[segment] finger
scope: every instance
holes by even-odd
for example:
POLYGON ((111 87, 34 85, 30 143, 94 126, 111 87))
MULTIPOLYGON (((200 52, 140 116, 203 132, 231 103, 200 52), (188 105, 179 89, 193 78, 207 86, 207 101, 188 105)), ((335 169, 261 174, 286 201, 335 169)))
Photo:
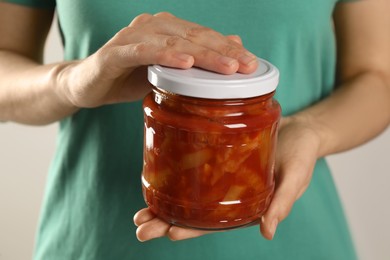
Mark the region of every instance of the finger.
POLYGON ((132 44, 124 46, 118 46, 111 48, 107 51, 106 55, 116 66, 120 66, 123 68, 129 68, 143 65, 158 64, 166 66, 185 69, 192 66, 196 66, 204 69, 218 72, 224 74, 231 74, 237 72, 239 65, 236 60, 222 55, 214 51, 192 43, 178 37, 159 36, 154 38, 147 42, 143 42, 136 44, 132 44))
POLYGON ((189 27, 182 29, 185 30, 180 36, 184 39, 203 47, 214 51, 224 56, 235 59, 239 63, 238 72, 245 73, 250 73, 254 71, 258 66, 257 61, 257 57, 244 48, 242 45, 209 28, 200 26, 195 26, 193 27, 189 27))
POLYGON ((137 239, 142 242, 156 238, 165 236, 168 232, 168 231, 171 226, 171 225, 163 221, 158 218, 154 218, 149 221, 142 224, 137 228, 136 233, 137 239))
POLYGON ((142 209, 135 214, 133 220, 135 225, 138 226, 139 226, 147 222, 152 220, 152 219, 156 217, 151 211, 149 208, 145 208, 143 209, 142 209))
POLYGON ((185 39, 196 44, 215 51, 222 55, 236 59, 240 64, 241 70, 245 71, 252 68, 255 69, 253 65, 257 64, 257 59, 255 55, 251 53, 247 50, 240 44, 209 28, 205 27, 197 26, 199 27, 185 28, 185 31, 180 36, 185 39))
POLYGON ((178 50, 165 48, 161 46, 156 45, 151 42, 143 42, 139 43, 131 44, 124 46, 119 46, 108 48, 103 48, 98 51, 100 59, 108 67, 113 68, 117 67, 122 70, 117 73, 112 71, 109 72, 114 76, 117 74, 123 74, 122 69, 131 69, 139 66, 157 64, 170 67, 184 69, 190 68, 194 65, 195 59, 189 54, 183 53, 178 50))
POLYGON ((190 54, 194 59, 194 66, 195 66, 225 74, 229 74, 233 73, 237 71, 239 66, 238 62, 234 59, 223 55, 211 49, 204 47, 182 38, 177 36, 163 36, 154 39, 157 46, 161 46, 160 53, 157 51, 157 55, 161 54, 162 58, 164 56, 164 52, 174 49, 182 53, 190 54))
POLYGON ((191 229, 183 228, 176 226, 171 226, 168 231, 167 237, 168 236, 171 240, 175 241, 178 240, 182 240, 186 239, 193 238, 208 234, 217 232, 215 231, 208 231, 191 229))
POLYGON ((261 232, 266 239, 272 240, 275 234, 278 224, 287 217, 291 210, 291 209, 297 198, 298 194, 301 190, 301 181, 297 174, 293 174, 289 173, 284 173, 278 181, 276 190, 269 207, 264 216, 262 217, 260 226, 261 232))

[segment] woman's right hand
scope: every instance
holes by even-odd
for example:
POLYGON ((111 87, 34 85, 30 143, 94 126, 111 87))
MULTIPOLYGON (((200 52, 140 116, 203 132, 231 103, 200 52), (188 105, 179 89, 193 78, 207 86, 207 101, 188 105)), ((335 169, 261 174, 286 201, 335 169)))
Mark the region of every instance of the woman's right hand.
POLYGON ((180 19, 168 13, 160 13, 155 15, 143 14, 135 18, 128 27, 124 28, 94 54, 83 60, 58 65, 54 71, 59 84, 60 96, 67 102, 76 107, 96 107, 102 105, 137 100, 143 98, 150 90, 146 75, 146 65, 155 64, 184 69, 194 66, 224 74, 231 74, 236 72, 245 73, 252 73, 257 67, 257 58, 244 48, 238 36, 225 36, 215 31, 197 24, 180 19))

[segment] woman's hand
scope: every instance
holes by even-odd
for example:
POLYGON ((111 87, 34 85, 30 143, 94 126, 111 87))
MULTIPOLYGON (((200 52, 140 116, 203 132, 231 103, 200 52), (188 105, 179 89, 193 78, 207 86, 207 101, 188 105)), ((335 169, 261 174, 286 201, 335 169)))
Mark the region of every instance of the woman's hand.
POLYGON ((257 58, 244 48, 238 36, 225 36, 211 29, 178 18, 168 13, 160 13, 155 15, 143 14, 134 19, 129 26, 123 29, 94 54, 84 60, 63 65, 58 65, 57 71, 62 93, 66 100, 77 107, 94 107, 106 104, 136 100, 142 98, 150 89, 146 76, 146 65, 155 64, 184 69, 195 66, 225 74, 231 74, 236 72, 247 73, 253 72, 257 66, 257 58))
POLYGON ((0 120, 36 125, 42 125, 51 123, 73 114, 83 107, 96 107, 107 104, 140 100, 151 90, 146 75, 146 65, 157 64, 183 69, 195 66, 225 74, 238 72, 251 73, 257 68, 257 58, 244 48, 238 36, 225 36, 208 28, 175 17, 167 13, 152 15, 144 14, 139 16, 119 32, 93 55, 81 60, 41 65, 42 55, 47 33, 52 21, 54 10, 29 8, 0 2, 0 120))
POLYGON ((302 115, 284 118, 282 119, 278 136, 278 141, 275 172, 276 185, 276 189, 270 205, 267 211, 261 220, 260 226, 261 232, 265 238, 272 239, 276 231, 277 226, 281 221, 287 217, 295 201, 300 198, 307 188, 311 180, 315 164, 319 156, 320 142, 320 137, 317 130, 311 122, 310 117, 305 117, 303 112, 302 115))
MULTIPOLYGON (((269 207, 267 211, 260 221, 260 230, 264 237, 268 239, 272 239, 275 233, 278 224, 287 217, 294 203, 304 192, 309 185, 317 158, 320 144, 320 139, 316 129, 312 125, 308 117, 302 116, 295 116, 293 117, 283 118, 279 130, 275 172, 276 176, 276 191, 269 207)), ((179 240, 196 237, 210 233, 212 231, 205 231, 189 229, 170 225, 156 217, 149 209, 146 208, 139 211, 134 217, 134 222, 137 227, 137 237, 140 241, 144 241, 163 236, 167 236, 172 240, 179 240)))

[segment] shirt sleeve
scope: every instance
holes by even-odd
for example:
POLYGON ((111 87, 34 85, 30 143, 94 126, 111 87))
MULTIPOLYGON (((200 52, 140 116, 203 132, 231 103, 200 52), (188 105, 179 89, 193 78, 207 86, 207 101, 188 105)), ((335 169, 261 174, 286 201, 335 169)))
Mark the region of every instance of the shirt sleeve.
POLYGON ((55 8, 56 4, 56 1, 54 0, 0 0, 0 2, 12 3, 22 5, 29 7, 38 8, 55 8))

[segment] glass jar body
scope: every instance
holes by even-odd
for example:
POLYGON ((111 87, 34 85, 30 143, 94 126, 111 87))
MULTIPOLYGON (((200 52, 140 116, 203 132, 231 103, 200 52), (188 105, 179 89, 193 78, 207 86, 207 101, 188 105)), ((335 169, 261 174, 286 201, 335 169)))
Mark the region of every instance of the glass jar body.
POLYGON ((281 110, 279 104, 273 97, 273 93, 254 98, 225 100, 193 98, 173 94, 154 88, 150 94, 145 97, 143 105, 145 126, 144 131, 144 163, 142 177, 142 187, 145 200, 152 212, 162 219, 175 225, 208 230, 218 230, 246 226, 258 221, 269 205, 274 189, 274 170, 278 123, 280 118, 281 110))

